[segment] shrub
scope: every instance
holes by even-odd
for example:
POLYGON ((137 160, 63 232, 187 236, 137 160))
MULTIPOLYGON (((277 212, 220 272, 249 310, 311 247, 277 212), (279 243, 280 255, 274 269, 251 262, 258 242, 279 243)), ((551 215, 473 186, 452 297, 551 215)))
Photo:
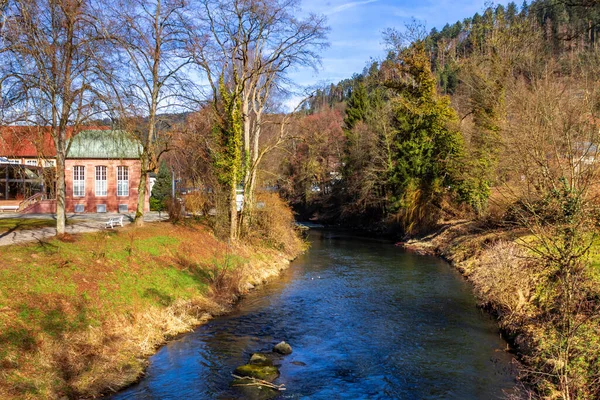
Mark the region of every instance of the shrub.
POLYGON ((174 222, 181 220, 183 216, 183 211, 184 211, 182 203, 179 198, 174 200, 171 198, 167 198, 165 202, 166 202, 167 210, 169 215, 169 219, 174 222))
POLYGON ((257 193, 256 206, 251 218, 249 236, 263 240, 269 245, 278 250, 284 251, 288 254, 293 254, 299 251, 302 247, 302 242, 295 227, 295 221, 293 212, 290 206, 275 193, 257 193))
POLYGON ((194 192, 186 195, 184 201, 186 211, 190 213, 195 216, 207 215, 210 209, 210 200, 206 193, 200 192, 194 192))

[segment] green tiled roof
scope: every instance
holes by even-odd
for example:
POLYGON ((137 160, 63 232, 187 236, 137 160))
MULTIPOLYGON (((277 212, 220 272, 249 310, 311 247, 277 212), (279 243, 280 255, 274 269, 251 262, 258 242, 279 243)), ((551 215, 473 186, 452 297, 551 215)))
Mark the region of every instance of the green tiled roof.
POLYGON ((120 130, 90 130, 81 132, 71 139, 71 145, 68 153, 67 158, 102 159, 135 159, 139 157, 139 145, 131 135, 124 131, 120 130))

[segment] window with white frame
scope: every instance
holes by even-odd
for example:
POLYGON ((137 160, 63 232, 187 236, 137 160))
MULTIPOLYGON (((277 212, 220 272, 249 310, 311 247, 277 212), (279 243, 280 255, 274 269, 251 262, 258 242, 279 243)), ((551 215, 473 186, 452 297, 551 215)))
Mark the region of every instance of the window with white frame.
POLYGON ((128 166, 117 166, 117 196, 129 196, 128 166))
POLYGON ((54 159, 50 160, 45 160, 44 163, 44 167, 55 167, 56 165, 56 160, 52 160, 54 159))
POLYGON ((38 161, 35 159, 31 160, 33 159, 29 159, 25 161, 26 165, 32 166, 36 166, 38 165, 38 161))
POLYGON ((73 166, 73 197, 81 197, 85 196, 85 166, 73 166))
POLYGON ((107 166, 95 166, 95 196, 107 196, 107 166))

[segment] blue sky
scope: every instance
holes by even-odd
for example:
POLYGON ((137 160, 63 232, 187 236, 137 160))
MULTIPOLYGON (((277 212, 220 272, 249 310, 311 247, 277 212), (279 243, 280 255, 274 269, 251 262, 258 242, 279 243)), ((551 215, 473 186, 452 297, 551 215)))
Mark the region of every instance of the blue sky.
MULTIPOLYGON (((385 56, 384 46, 382 42, 382 31, 391 26, 401 30, 413 17, 426 25, 427 32, 434 27, 440 29, 447 23, 452 23, 470 16, 477 12, 481 13, 485 9, 486 0, 375 0, 302 0, 302 11, 326 15, 331 29, 329 36, 330 47, 323 52, 322 67, 316 74, 311 70, 300 70, 289 75, 300 85, 313 85, 340 81, 362 71, 370 58, 379 59, 385 56)), ((495 2, 506 5, 508 0, 495 2)))

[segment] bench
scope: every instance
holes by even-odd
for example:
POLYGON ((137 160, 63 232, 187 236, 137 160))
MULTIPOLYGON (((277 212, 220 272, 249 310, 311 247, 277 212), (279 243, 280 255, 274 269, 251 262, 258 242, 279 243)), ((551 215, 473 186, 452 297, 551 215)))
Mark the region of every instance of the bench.
POLYGON ((16 212, 19 210, 19 206, 17 205, 7 205, 5 206, 0 206, 0 212, 10 211, 15 212, 16 212))
POLYGON ((111 228, 111 229, 115 227, 113 226, 120 225, 122 228, 123 226, 123 217, 122 215, 117 217, 111 217, 107 222, 106 220, 105 227, 106 229, 111 228))

